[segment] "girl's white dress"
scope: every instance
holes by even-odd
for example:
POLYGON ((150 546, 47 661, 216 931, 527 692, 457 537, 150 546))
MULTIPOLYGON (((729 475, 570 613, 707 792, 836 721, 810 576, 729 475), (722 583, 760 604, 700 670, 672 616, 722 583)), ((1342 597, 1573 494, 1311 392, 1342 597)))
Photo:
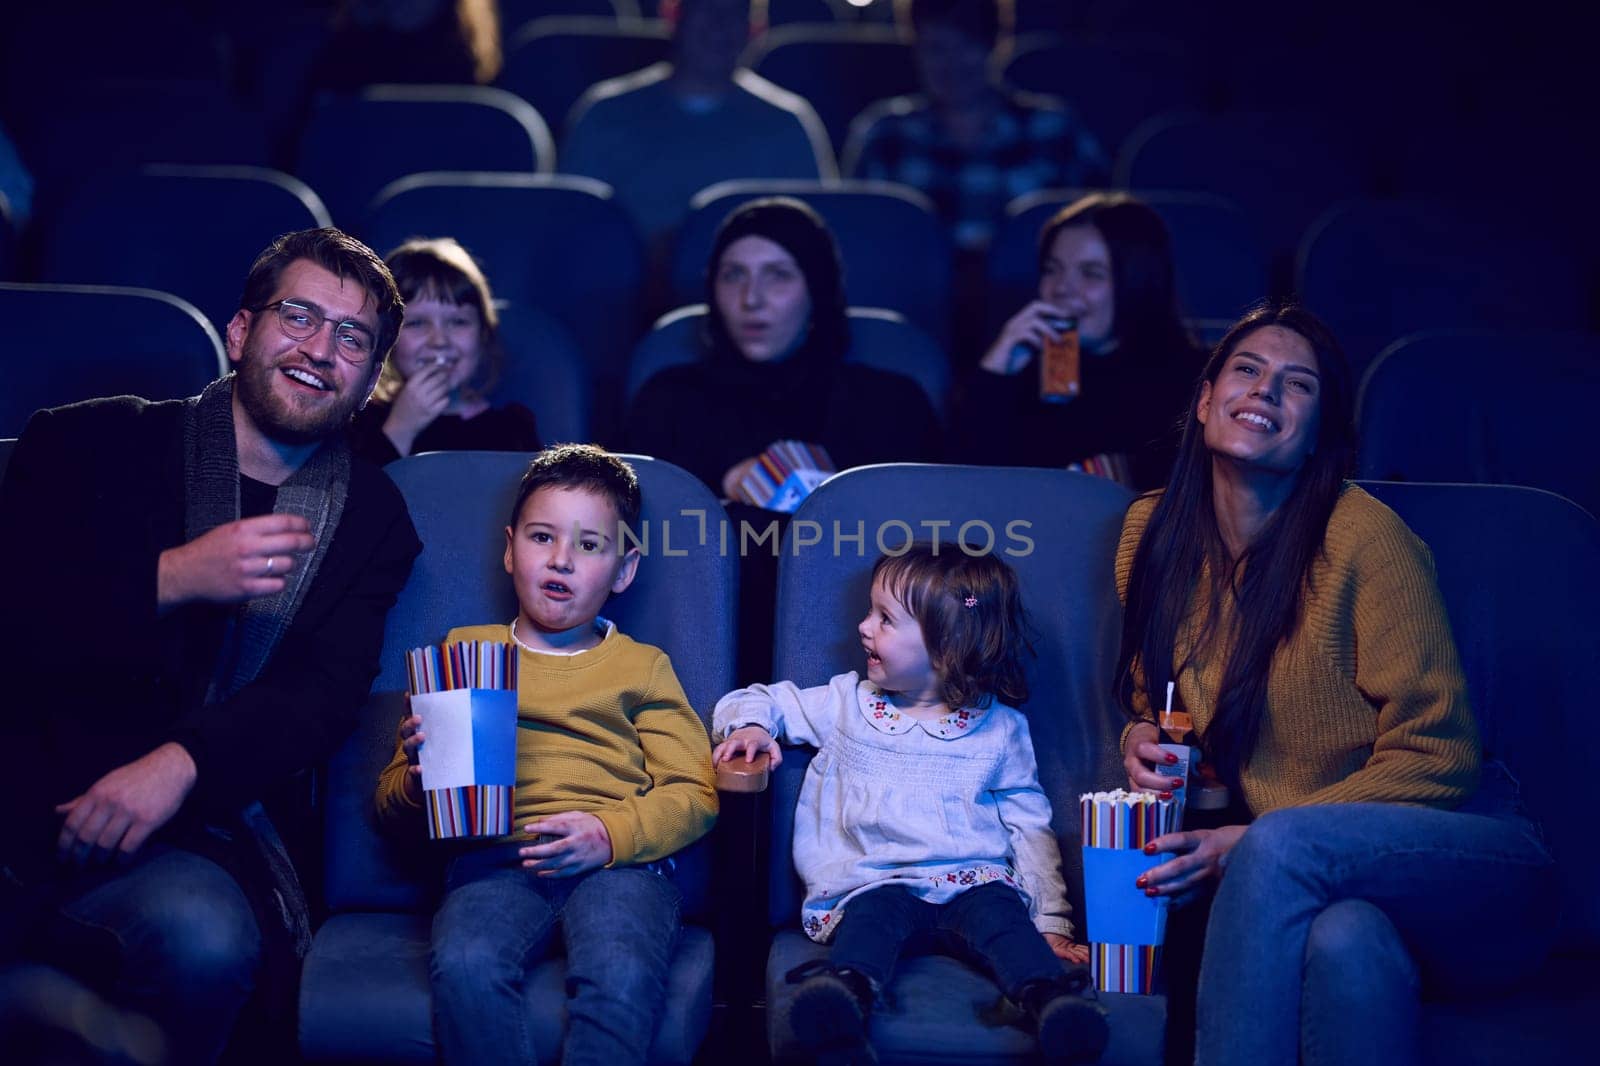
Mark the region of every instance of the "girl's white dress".
POLYGON ((753 686, 723 696, 714 710, 714 728, 719 738, 744 725, 760 725, 774 736, 819 748, 806 773, 795 814, 794 863, 807 889, 802 911, 803 928, 814 941, 828 941, 850 898, 887 883, 904 885, 925 901, 942 904, 968 888, 1000 879, 1020 891, 1038 931, 1073 935, 1049 801, 1041 788, 1026 720, 1018 710, 997 701, 985 709, 964 709, 927 723, 900 713, 877 686, 852 672, 835 676, 827 685, 803 689, 789 682, 753 686))

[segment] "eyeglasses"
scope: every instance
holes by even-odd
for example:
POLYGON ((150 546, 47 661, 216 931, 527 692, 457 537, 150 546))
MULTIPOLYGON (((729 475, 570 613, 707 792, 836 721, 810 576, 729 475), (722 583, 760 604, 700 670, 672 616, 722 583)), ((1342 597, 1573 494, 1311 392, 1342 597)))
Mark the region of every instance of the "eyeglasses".
MULTIPOLYGON (((282 299, 255 309, 256 313, 275 308, 280 327, 285 335, 296 341, 305 341, 316 335, 328 319, 320 310, 314 306, 287 299, 282 299)), ((351 320, 343 320, 334 324, 333 331, 339 353, 347 362, 357 366, 363 365, 370 361, 376 349, 376 339, 370 328, 351 320)))

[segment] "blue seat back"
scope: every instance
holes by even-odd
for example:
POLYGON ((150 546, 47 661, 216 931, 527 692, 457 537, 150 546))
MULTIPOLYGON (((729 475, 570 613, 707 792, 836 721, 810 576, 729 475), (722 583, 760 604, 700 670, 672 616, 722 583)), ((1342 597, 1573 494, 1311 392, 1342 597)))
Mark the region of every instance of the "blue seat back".
POLYGON ((1018 88, 1059 97, 1070 103, 1082 116, 1085 126, 1112 153, 1141 122, 1157 114, 1192 105, 1201 94, 1202 79, 1195 63, 1195 52, 1172 39, 1127 37, 1093 38, 1077 34, 1064 38, 1045 36, 1028 45, 1021 40, 1004 71, 1004 80, 1018 88))
POLYGON ((136 171, 102 175, 86 183, 45 233, 41 280, 72 284, 137 285, 172 293, 193 303, 220 333, 237 310, 247 268, 271 241, 287 232, 332 224, 324 206, 307 185, 288 175, 258 167, 147 165, 136 171))
MULTIPOLYGON (((1232 320, 1267 294, 1268 260, 1253 220, 1242 208, 1222 197, 1207 193, 1140 191, 1137 196, 1159 214, 1170 232, 1180 305, 1187 315, 1232 320)), ((986 255, 985 277, 988 336, 993 336, 1009 317, 1038 296, 1038 241, 1043 227, 1056 212, 1091 190, 1050 189, 1027 194, 1011 202, 986 255)))
POLYGON ((496 404, 517 401, 535 411, 541 439, 548 443, 586 442, 591 440, 592 388, 589 366, 570 331, 558 320, 538 308, 508 304, 499 308, 499 331, 504 357, 501 373, 491 399, 496 404))
MULTIPOLYGON (((327 791, 325 865, 327 903, 331 911, 416 910, 427 902, 437 874, 421 841, 398 843, 379 832, 372 807, 377 775, 392 755, 402 706, 396 694, 406 689, 404 654, 410 648, 437 642, 454 626, 511 620, 518 607, 503 565, 504 529, 528 456, 520 453, 448 452, 408 457, 386 467, 404 496, 423 546, 408 583, 388 617, 379 675, 358 732, 329 763, 327 791)), ((717 699, 732 686, 737 558, 720 552, 716 536, 701 536, 722 512, 713 495, 692 476, 668 463, 642 458, 632 460, 645 498, 641 525, 649 540, 634 585, 609 603, 604 613, 631 637, 665 649, 693 706, 706 718, 717 699)), ((687 911, 699 906, 705 894, 706 860, 699 845, 687 852, 681 873, 687 911)))
POLYGON ((49 103, 22 117, 27 124, 19 132, 30 168, 57 200, 92 176, 133 169, 146 164, 233 165, 266 166, 270 159, 267 125, 261 114, 240 104, 222 85, 208 81, 128 79, 107 80, 102 76, 63 86, 47 95, 35 85, 34 99, 48 99, 49 103))
POLYGON ((644 248, 628 217, 603 182, 572 176, 442 172, 416 174, 393 183, 379 194, 363 232, 374 246, 388 249, 417 234, 454 236, 482 262, 498 296, 516 304, 541 308, 568 327, 590 363, 600 405, 608 401, 606 390, 616 389, 634 339, 642 331, 641 292, 644 270, 644 248))
POLYGON ((1600 516, 1600 471, 1589 426, 1593 397, 1600 393, 1600 338, 1592 334, 1521 331, 1432 331, 1407 337, 1385 350, 1364 376, 1357 412, 1361 476, 1387 480, 1518 484, 1553 490, 1600 516), (1513 370, 1537 367, 1536 374, 1513 370))
POLYGON ((12 451, 16 443, 16 438, 12 437, 0 438, 0 484, 3 484, 5 472, 12 451))
MULTIPOLYGON (((896 373, 915 381, 924 391, 935 414, 943 421, 947 413, 951 374, 948 356, 929 336, 896 312, 879 308, 849 307, 848 312, 852 343, 844 358, 849 361, 896 373)), ((624 407, 630 406, 650 377, 671 366, 698 362, 707 356, 702 338, 707 309, 705 304, 691 304, 663 315, 635 348, 624 384, 624 407)))
POLYGON ((734 180, 711 185, 695 196, 677 237, 670 268, 670 296, 676 305, 704 301, 706 272, 717 229, 736 207, 760 197, 779 195, 795 197, 817 210, 834 234, 844 266, 844 288, 851 304, 896 310, 942 343, 948 341, 951 325, 952 247, 948 234, 926 198, 914 190, 893 183, 870 181, 734 180))
POLYGON ((1132 133, 1119 151, 1114 184, 1137 192, 1148 189, 1201 191, 1220 195, 1246 208, 1256 221, 1270 255, 1288 254, 1312 220, 1333 203, 1364 194, 1368 178, 1360 152, 1347 132, 1306 115, 1282 116, 1264 113, 1175 114, 1151 118, 1132 133))
POLYGON ((351 230, 358 226, 371 199, 389 183, 413 172, 446 170, 544 173, 553 170, 556 148, 543 118, 526 102, 509 92, 482 86, 375 85, 349 95, 321 94, 309 116, 299 141, 296 173, 321 196, 337 225, 351 230))
POLYGON ((498 5, 503 36, 512 36, 518 27, 536 18, 559 15, 574 16, 586 16, 599 19, 638 19, 641 14, 639 0, 499 0, 498 5))
MULTIPOLYGON (((958 539, 979 548, 989 543, 1016 571, 1038 637, 1028 671, 1032 699, 1025 705, 1043 786, 1053 803, 1070 899, 1082 911, 1077 798, 1081 792, 1115 785, 1123 777, 1117 743, 1124 719, 1112 698, 1111 682, 1120 635, 1120 615, 1111 564, 1130 492, 1111 481, 1058 470, 893 464, 849 470, 824 483, 801 504, 786 535, 780 566, 775 637, 775 675, 809 687, 847 670, 864 670, 856 627, 867 606, 871 570, 881 547, 897 551, 913 533, 926 541, 940 522, 939 542, 951 551, 958 539), (820 543, 798 544, 820 531, 820 543), (859 533, 864 542, 834 539, 859 533)), ((787 757, 775 776, 772 811, 770 920, 775 927, 797 923, 802 894, 791 860, 794 802, 805 760, 787 757)))
POLYGON ((1481 211, 1470 213, 1439 204, 1401 201, 1351 201, 1331 208, 1308 230, 1297 254, 1299 296, 1331 325, 1358 369, 1365 369, 1386 345, 1419 330, 1465 328, 1549 330, 1582 330, 1590 326, 1585 258, 1565 233, 1481 211))
POLYGON ((217 333, 191 304, 165 293, 142 289, 88 286, 0 284, 0 353, 6 362, 6 387, 0 390, 0 436, 16 436, 35 410, 104 396, 130 394, 156 400, 193 396, 227 369, 224 349, 217 333))
POLYGON ((1540 490, 1520 487, 1365 482, 1363 486, 1392 508, 1430 548, 1486 751, 1503 759, 1520 782, 1527 809, 1541 824, 1559 867, 1563 903, 1562 950, 1583 951, 1600 947, 1600 856, 1589 841, 1592 817, 1572 776, 1552 771, 1552 752, 1582 752, 1600 646, 1600 523, 1565 499, 1540 490))
POLYGON ((590 86, 670 58, 670 38, 665 23, 654 19, 619 20, 604 17, 555 15, 530 21, 509 35, 502 72, 496 84, 528 101, 550 124, 558 139, 564 134, 573 105, 590 86))
POLYGON ((893 27, 796 23, 772 30, 754 43, 745 60, 757 74, 806 99, 818 114, 837 153, 842 149, 853 119, 877 100, 918 92, 919 82, 913 54, 906 38, 893 27))

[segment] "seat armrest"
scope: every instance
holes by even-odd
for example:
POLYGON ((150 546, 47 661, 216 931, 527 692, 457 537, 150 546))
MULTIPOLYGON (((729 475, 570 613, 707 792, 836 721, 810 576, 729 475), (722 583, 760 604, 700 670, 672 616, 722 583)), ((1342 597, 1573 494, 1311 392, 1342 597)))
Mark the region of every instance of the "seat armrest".
POLYGON ((734 793, 758 793, 767 789, 769 773, 769 756, 762 751, 752 760, 747 762, 742 758, 735 758, 718 764, 716 768, 716 788, 719 792, 734 793))

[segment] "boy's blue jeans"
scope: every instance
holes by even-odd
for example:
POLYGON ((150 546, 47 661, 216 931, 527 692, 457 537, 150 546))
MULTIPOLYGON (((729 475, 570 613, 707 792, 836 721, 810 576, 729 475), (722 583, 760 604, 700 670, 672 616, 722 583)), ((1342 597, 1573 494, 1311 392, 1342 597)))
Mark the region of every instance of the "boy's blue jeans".
POLYGON ((1060 978, 1063 965, 1029 919, 1027 907, 1015 889, 997 881, 971 888, 943 905, 923 901, 902 886, 889 885, 864 892, 850 900, 834 936, 829 963, 835 967, 852 969, 868 977, 879 990, 888 986, 896 962, 906 942, 916 935, 953 938, 951 946, 965 951, 989 966, 1004 993, 1013 996, 1031 980, 1060 978))
POLYGON ((1418 988, 1458 994, 1514 984, 1538 965, 1553 940, 1556 909, 1554 865, 1534 826, 1513 811, 1453 812, 1387 804, 1343 804, 1279 810, 1257 819, 1232 850, 1212 908, 1200 974, 1196 1063, 1200 1066, 1259 1066, 1300 1061, 1308 1066, 1379 1062, 1402 1065, 1420 1062, 1418 988))
POLYGON ((529 969, 546 955, 558 923, 565 944, 567 963, 567 1025, 562 1062, 568 1066, 618 1066, 645 1062, 662 1010, 669 967, 679 930, 680 894, 664 870, 670 863, 599 869, 575 878, 542 878, 521 867, 516 844, 498 845, 457 857, 450 863, 445 896, 433 920, 430 965, 435 1034, 444 1062, 455 1064, 490 1062, 537 1063, 522 993, 529 969))

